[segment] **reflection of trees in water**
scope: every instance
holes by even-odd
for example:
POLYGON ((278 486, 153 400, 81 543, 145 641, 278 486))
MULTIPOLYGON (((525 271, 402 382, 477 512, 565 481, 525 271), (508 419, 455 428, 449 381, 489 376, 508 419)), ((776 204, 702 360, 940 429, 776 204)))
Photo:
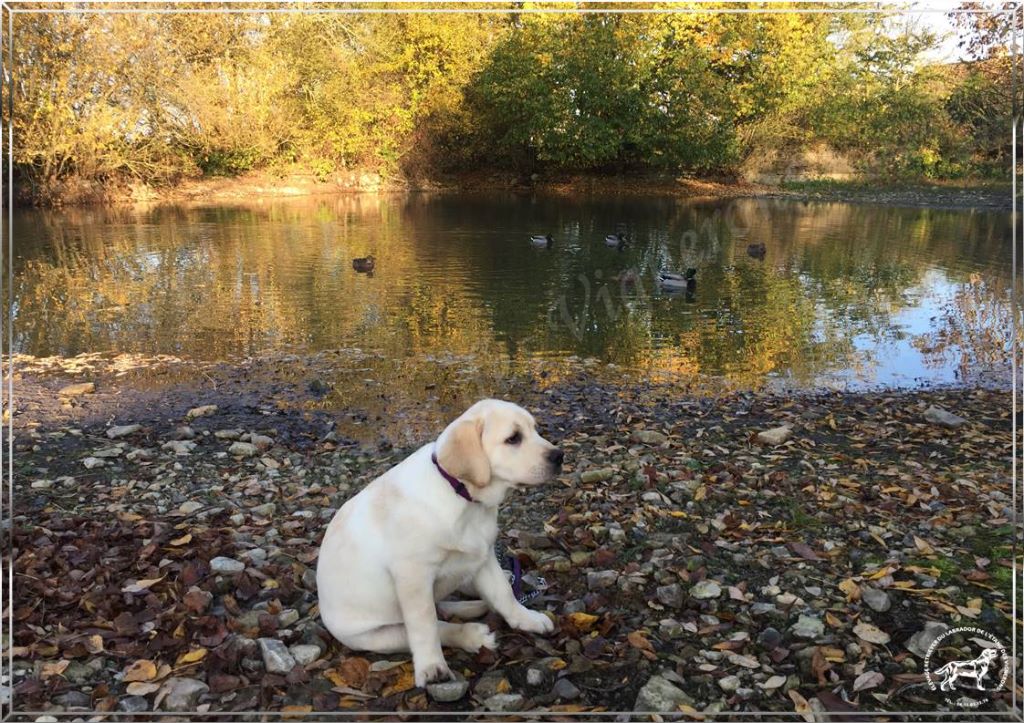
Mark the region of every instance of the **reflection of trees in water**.
POLYGON ((892 314, 913 302, 904 297, 931 268, 954 269, 1002 257, 1009 222, 1006 215, 748 199, 694 203, 671 199, 606 199, 353 196, 234 207, 162 207, 150 210, 88 209, 24 214, 15 223, 21 258, 15 260, 16 345, 28 352, 68 354, 86 350, 158 351, 214 358, 256 353, 270 346, 306 349, 365 346, 395 358, 441 353, 520 359, 536 354, 593 356, 629 366, 686 373, 719 372, 742 384, 755 384, 767 374, 784 373, 799 381, 855 363, 852 337, 864 333, 880 339, 892 331, 892 314), (651 274, 659 268, 680 269, 698 267, 696 303, 658 293, 651 274), (621 252, 604 247, 602 238, 625 222, 633 243, 621 252), (378 272, 372 279, 351 271, 352 257, 375 254, 378 272), (581 336, 549 321, 561 303, 580 324, 581 336), (641 269, 641 291, 624 289, 613 277, 629 268, 641 269), (555 234, 556 248, 536 251, 524 240, 535 231, 555 234), (764 262, 747 257, 747 243, 764 242, 768 250, 764 262))
POLYGON ((970 278, 959 286, 952 300, 946 304, 939 315, 934 319, 935 331, 915 338, 912 343, 926 356, 927 362, 934 365, 943 364, 951 360, 956 364, 961 379, 969 379, 975 374, 993 371, 1008 376, 1011 372, 1012 356, 1015 349, 1020 349, 1024 343, 1024 316, 1021 305, 1022 295, 1020 281, 1016 293, 1016 304, 1011 296, 1010 284, 1001 279, 984 279, 978 274, 971 274, 970 278))

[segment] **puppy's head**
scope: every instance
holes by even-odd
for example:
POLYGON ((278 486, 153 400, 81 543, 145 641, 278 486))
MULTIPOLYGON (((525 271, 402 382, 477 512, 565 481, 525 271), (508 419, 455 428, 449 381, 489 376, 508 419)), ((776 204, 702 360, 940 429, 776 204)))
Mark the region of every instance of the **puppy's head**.
POLYGON ((479 489, 495 483, 502 483, 506 486, 535 485, 551 480, 561 469, 564 453, 537 433, 535 419, 527 411, 512 403, 488 399, 476 403, 444 430, 437 441, 438 462, 447 471, 467 484, 479 489))

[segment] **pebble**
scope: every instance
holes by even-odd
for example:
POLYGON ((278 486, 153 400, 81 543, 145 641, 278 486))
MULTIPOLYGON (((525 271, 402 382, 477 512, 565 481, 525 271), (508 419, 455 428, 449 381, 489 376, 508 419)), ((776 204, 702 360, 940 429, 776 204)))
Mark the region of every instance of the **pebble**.
POLYGON ((196 447, 196 443, 188 440, 171 440, 163 444, 161 448, 165 450, 169 450, 180 456, 188 455, 196 447))
POLYGON ((251 513, 262 517, 270 517, 274 515, 276 508, 276 504, 271 502, 255 506, 249 509, 251 513))
POLYGON ((740 684, 740 680, 738 676, 734 675, 728 675, 716 681, 718 685, 724 692, 731 693, 736 691, 740 684))
POLYGON ((697 599, 712 599, 717 598, 721 595, 722 589, 718 583, 712 580, 703 580, 690 587, 690 596, 697 599))
POLYGON ((669 607, 680 608, 684 606, 684 594, 679 584, 671 584, 664 586, 658 587, 656 591, 656 596, 659 602, 669 607))
POLYGON ((865 587, 861 588, 861 598, 871 609, 877 612, 887 612, 891 607, 892 603, 888 594, 884 591, 871 587, 865 587))
POLYGON ((110 427, 106 432, 106 436, 111 439, 116 439, 133 434, 141 430, 141 425, 137 424, 130 424, 110 427))
POLYGON ((528 668, 526 678, 527 685, 536 687, 542 685, 544 682, 546 677, 544 671, 534 668, 528 668))
POLYGON ((927 653, 928 649, 934 641, 950 628, 945 623, 934 621, 925 621, 923 629, 911 636, 905 645, 908 650, 919 657, 924 658, 927 653))
POLYGON ((321 650, 319 646, 308 644, 298 644, 290 647, 289 650, 292 656, 299 665, 306 666, 316 661, 321 656, 321 650))
POLYGON ((780 632, 773 627, 766 627, 757 637, 758 644, 767 650, 772 650, 780 645, 782 641, 782 636, 780 632))
POLYGON ((284 609, 278 615, 278 622, 283 627, 287 627, 293 624, 299 620, 300 616, 299 612, 294 609, 284 609))
POLYGON ((36 489, 48 489, 52 487, 54 483, 53 480, 43 479, 45 480, 38 480, 31 483, 31 488, 36 489))
POLYGON ((820 637, 824 632, 824 624, 820 619, 805 615, 800 615, 796 623, 790 627, 790 631, 795 637, 812 640, 820 637))
POLYGON ((179 511, 184 514, 190 514, 204 508, 203 504, 196 501, 190 500, 183 503, 179 506, 179 511))
POLYGON ((684 692, 660 675, 655 675, 641 688, 636 699, 634 707, 634 712, 643 712, 676 713, 679 709, 679 705, 684 704, 693 707, 695 702, 684 692))
POLYGON ((772 446, 779 445, 787 441, 792 435, 792 429, 786 425, 759 432, 756 438, 759 443, 772 446))
POLYGON ((145 697, 134 695, 123 697, 118 703, 118 710, 123 712, 134 713, 149 711, 149 703, 145 697))
POLYGON ((187 412, 186 416, 189 420, 211 415, 217 412, 219 406, 210 404, 208 405, 202 405, 191 409, 187 412))
POLYGON ((485 708, 489 711, 496 712, 517 711, 521 709, 525 701, 524 697, 520 694, 514 693, 501 693, 488 697, 484 702, 485 708))
POLYGON ((101 459, 92 456, 86 457, 83 461, 83 465, 90 470, 95 468, 104 466, 105 462, 101 459))
POLYGON ((285 674, 291 671, 296 665, 296 661, 285 646, 280 640, 273 638, 259 638, 258 641, 266 670, 270 673, 276 673, 285 674))
POLYGON ((69 397, 74 397, 95 393, 95 384, 92 382, 84 382, 67 385, 61 388, 58 392, 60 396, 69 397))
POLYGON ((554 685, 553 691, 558 698, 569 701, 574 700, 580 696, 580 690, 567 678, 562 677, 554 685))
POLYGON ((164 684, 163 690, 165 694, 161 704, 164 709, 170 711, 194 711, 200 696, 210 690, 206 684, 198 680, 187 678, 174 677, 168 679, 164 684))
POLYGON ((635 441, 646 444, 653 445, 661 445, 667 441, 667 436, 660 432, 653 430, 639 430, 633 433, 632 438, 635 441))
POLYGON ((587 573, 587 581, 588 589, 593 590, 608 588, 613 585, 619 576, 618 572, 611 570, 593 571, 587 573))
POLYGON ((231 455, 244 457, 256 455, 256 448, 252 443, 237 441, 231 444, 228 451, 231 455))
POLYGON ((583 483, 591 483, 604 481, 610 479, 613 475, 615 471, 610 468, 602 468, 595 470, 589 470, 582 472, 580 478, 583 483))
POLYGON ((949 428, 957 428, 967 424, 967 420, 952 413, 940 407, 932 405, 928 407, 924 413, 924 419, 930 423, 949 428))
POLYGON ((235 574, 242 572, 245 568, 245 564, 240 561, 227 557, 218 556, 210 560, 210 567, 212 572, 219 573, 235 574))
POLYGON ((465 696, 469 687, 468 681, 460 679, 429 684, 428 683, 427 688, 428 695, 434 700, 438 702, 454 702, 459 700, 465 696))

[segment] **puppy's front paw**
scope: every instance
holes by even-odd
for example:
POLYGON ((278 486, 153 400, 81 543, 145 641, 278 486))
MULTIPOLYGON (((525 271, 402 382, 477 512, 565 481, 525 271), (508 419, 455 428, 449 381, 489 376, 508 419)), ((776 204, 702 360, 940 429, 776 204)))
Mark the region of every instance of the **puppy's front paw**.
POLYGON ((445 680, 455 679, 453 675, 443 658, 439 660, 427 661, 423 663, 414 659, 414 682, 417 687, 424 687, 429 683, 445 680))
POLYGON ((471 653, 476 653, 482 648, 487 648, 493 650, 497 647, 495 635, 486 624, 476 623, 467 623, 462 625, 461 634, 461 643, 459 647, 464 650, 471 653))
POLYGON ((515 621, 510 621, 513 627, 523 631, 538 634, 546 634, 551 633, 554 629, 554 624, 549 617, 542 613, 522 608, 515 621))

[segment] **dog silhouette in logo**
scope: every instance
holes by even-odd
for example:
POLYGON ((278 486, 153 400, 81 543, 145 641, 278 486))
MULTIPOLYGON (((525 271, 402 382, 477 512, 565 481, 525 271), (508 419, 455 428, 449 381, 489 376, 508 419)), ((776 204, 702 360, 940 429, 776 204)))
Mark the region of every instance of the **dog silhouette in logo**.
POLYGON ((984 690, 983 681, 987 675, 991 666, 999 654, 997 650, 989 648, 984 650, 976 659, 965 661, 951 661, 936 671, 934 676, 944 678, 939 686, 940 690, 947 691, 952 691, 960 678, 974 678, 976 690, 984 690))

